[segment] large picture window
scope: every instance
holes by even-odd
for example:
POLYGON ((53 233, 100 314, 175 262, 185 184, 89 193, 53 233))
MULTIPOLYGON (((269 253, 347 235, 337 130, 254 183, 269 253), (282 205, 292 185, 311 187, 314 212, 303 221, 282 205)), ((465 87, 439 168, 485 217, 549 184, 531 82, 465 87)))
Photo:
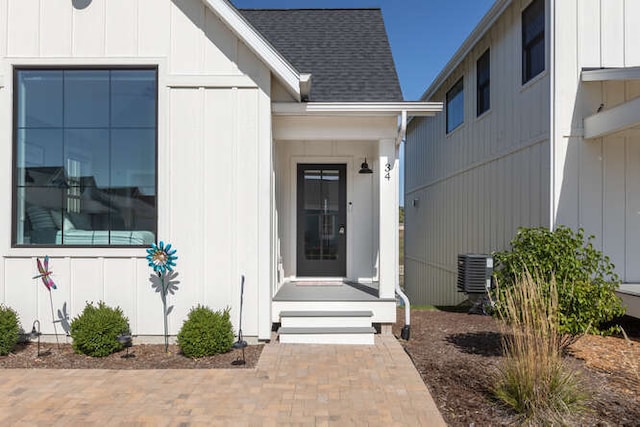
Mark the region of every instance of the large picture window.
POLYGON ((535 0, 522 12, 522 80, 523 84, 527 82, 545 70, 545 11, 544 0, 535 0))
POLYGON ((447 133, 451 132, 463 123, 464 119, 464 92, 463 79, 461 78, 456 83, 446 94, 446 120, 447 124, 446 129, 447 133))
POLYGON ((156 206, 157 77, 157 69, 15 69, 14 129, 15 147, 13 244, 18 245, 146 245, 155 241, 157 219, 156 206))

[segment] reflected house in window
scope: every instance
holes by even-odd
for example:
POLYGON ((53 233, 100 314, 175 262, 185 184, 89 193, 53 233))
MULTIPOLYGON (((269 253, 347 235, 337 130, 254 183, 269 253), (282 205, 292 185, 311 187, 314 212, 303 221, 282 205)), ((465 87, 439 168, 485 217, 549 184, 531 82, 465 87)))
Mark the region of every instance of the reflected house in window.
POLYGON ((155 241, 156 220, 155 173, 157 86, 157 69, 39 69, 16 69, 15 76, 18 86, 16 102, 19 113, 17 117, 17 217, 15 244, 20 245, 145 245, 155 241), (40 162, 43 166, 29 166, 40 162))

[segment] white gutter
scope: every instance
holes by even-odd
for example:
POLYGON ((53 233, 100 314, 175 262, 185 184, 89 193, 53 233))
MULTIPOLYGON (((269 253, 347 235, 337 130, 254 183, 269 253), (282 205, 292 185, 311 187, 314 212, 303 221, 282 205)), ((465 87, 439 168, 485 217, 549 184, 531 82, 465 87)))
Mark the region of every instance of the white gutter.
POLYGON ((286 102, 274 102, 272 105, 272 113, 277 116, 278 115, 298 116, 315 115, 360 116, 397 116, 404 113, 409 116, 435 116, 435 114, 442 111, 444 105, 440 102, 332 102, 310 102, 306 103, 286 102))

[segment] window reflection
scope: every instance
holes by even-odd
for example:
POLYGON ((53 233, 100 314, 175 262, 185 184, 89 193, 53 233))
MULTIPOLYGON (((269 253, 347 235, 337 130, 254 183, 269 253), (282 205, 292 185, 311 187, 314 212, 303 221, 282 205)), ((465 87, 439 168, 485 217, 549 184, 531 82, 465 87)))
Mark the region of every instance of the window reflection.
POLYGON ((16 234, 15 244, 23 245, 146 245, 155 241, 156 219, 156 101, 157 85, 156 70, 17 70, 16 113, 16 234))
POLYGON ((326 169, 320 170, 310 170, 304 171, 304 255, 307 260, 334 260, 338 258, 338 236, 337 229, 339 210, 339 171, 326 169))

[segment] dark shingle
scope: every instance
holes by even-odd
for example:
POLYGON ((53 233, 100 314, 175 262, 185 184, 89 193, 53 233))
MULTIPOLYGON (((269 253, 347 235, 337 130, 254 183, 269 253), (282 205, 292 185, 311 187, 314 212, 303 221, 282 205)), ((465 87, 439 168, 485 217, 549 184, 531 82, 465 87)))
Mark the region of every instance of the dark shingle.
POLYGON ((310 101, 321 102, 349 102, 402 101, 402 95, 398 79, 380 9, 287 9, 283 10, 241 9, 240 12, 299 72, 312 74, 312 81, 310 101))

